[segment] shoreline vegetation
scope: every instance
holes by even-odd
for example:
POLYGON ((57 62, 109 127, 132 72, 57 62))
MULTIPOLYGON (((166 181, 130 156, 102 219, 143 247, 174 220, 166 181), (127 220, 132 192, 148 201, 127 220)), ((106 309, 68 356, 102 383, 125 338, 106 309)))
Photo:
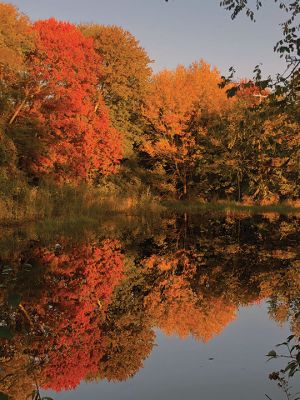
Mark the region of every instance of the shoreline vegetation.
POLYGON ((45 188, 41 189, 33 189, 20 201, 9 201, 0 199, 0 226, 24 224, 31 222, 43 222, 52 221, 71 223, 76 221, 84 223, 92 223, 108 216, 117 215, 126 217, 151 215, 156 216, 172 213, 183 214, 200 214, 204 212, 224 212, 255 214, 271 213, 300 215, 300 206, 299 202, 290 203, 286 202, 274 204, 244 204, 240 202, 220 200, 206 202, 201 199, 181 200, 155 198, 149 191, 134 195, 123 195, 118 197, 98 194, 102 192, 96 189, 63 187, 51 191, 45 188))
POLYGON ((299 68, 294 68, 289 78, 285 78, 274 90, 269 80, 262 80, 260 72, 256 69, 258 79, 237 81, 224 78, 216 67, 203 60, 198 60, 187 66, 179 65, 173 70, 152 71, 150 59, 146 51, 132 34, 120 27, 92 24, 77 25, 52 18, 33 22, 13 5, 0 2, 0 41, 2 45, 0 53, 0 223, 9 223, 60 218, 85 218, 94 220, 102 214, 138 214, 172 212, 196 213, 205 210, 235 210, 239 212, 272 212, 299 213, 300 184, 300 147, 299 68))

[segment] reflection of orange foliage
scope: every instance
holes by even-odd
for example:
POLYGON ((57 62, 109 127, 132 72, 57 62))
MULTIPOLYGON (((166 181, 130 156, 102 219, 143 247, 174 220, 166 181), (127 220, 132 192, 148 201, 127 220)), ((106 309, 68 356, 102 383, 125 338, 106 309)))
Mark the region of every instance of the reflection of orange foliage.
POLYGON ((146 297, 146 307, 153 316, 156 324, 168 335, 175 334, 183 338, 191 334, 197 339, 207 341, 222 331, 226 325, 236 317, 236 307, 226 301, 221 297, 215 298, 211 296, 204 298, 203 294, 195 292, 192 287, 192 279, 196 271, 195 263, 190 260, 188 252, 180 251, 171 256, 167 257, 162 257, 152 256, 144 262, 147 267, 157 268, 162 273, 161 278, 156 288, 146 297))
POLYGON ((179 337, 184 338, 190 335, 199 340, 206 342, 222 332, 226 325, 236 318, 236 307, 225 303, 220 299, 212 299, 208 302, 202 303, 198 306, 196 301, 189 297, 190 293, 181 292, 177 297, 169 298, 164 302, 155 303, 151 298, 151 311, 155 313, 155 318, 158 325, 167 335, 177 334, 179 337))
POLYGON ((91 244, 72 249, 61 255, 45 249, 38 250, 37 254, 42 260, 44 264, 49 265, 51 272, 49 276, 49 285, 45 290, 44 295, 36 309, 40 324, 46 332, 49 332, 49 337, 41 343, 39 352, 44 354, 45 365, 42 372, 43 376, 44 388, 58 390, 75 388, 81 380, 97 373, 102 351, 100 323, 111 300, 112 292, 121 279, 123 266, 123 256, 120 251, 118 242, 107 240, 99 245, 91 244))

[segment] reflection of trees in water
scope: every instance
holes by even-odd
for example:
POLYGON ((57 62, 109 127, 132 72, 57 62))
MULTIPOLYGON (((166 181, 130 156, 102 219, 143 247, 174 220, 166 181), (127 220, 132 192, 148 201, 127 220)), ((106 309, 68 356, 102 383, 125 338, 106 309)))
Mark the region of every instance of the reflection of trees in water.
POLYGON ((37 378, 42 387, 58 390, 74 388, 83 380, 107 379, 112 380, 124 380, 133 375, 143 366, 143 362, 150 354, 155 341, 154 327, 158 327, 168 334, 183 337, 191 335, 198 340, 207 341, 219 334, 235 318, 238 307, 268 298, 270 316, 280 323, 290 320, 292 331, 299 335, 299 320, 300 266, 297 262, 296 246, 298 242, 296 218, 276 217, 234 218, 228 214, 226 217, 204 218, 200 222, 193 218, 161 221, 163 228, 146 237, 136 235, 130 242, 124 230, 126 257, 122 254, 119 241, 113 240, 96 241, 94 234, 86 243, 75 245, 68 239, 61 240, 62 248, 44 245, 39 242, 29 242, 28 247, 12 257, 15 265, 10 276, 1 276, 6 288, 1 309, 5 321, 15 334, 12 340, 5 340, 1 353, 4 369, 0 371, 0 390, 11 393, 16 398, 23 398, 37 378), (18 292, 29 319, 18 309, 11 310, 5 303, 8 293, 18 292))
MULTIPOLYGON (((102 334, 101 323, 111 299, 112 292, 121 279, 123 271, 123 256, 120 251, 120 246, 117 241, 105 240, 98 244, 94 243, 70 248, 60 253, 55 250, 49 250, 45 248, 33 248, 31 255, 32 261, 41 265, 45 270, 42 284, 39 288, 39 297, 34 301, 23 292, 22 305, 31 319, 31 326, 18 315, 15 319, 15 338, 11 341, 7 342, 3 352, 16 347, 18 351, 12 351, 13 363, 20 352, 30 357, 25 357, 23 366, 27 369, 33 364, 38 364, 39 380, 44 388, 58 390, 75 388, 83 378, 97 373, 100 360, 102 355, 101 338, 102 334), (20 338, 23 342, 20 347, 20 338)), ((8 389, 15 389, 13 382, 8 381, 8 389)))
POLYGON ((236 307, 231 301, 226 301, 223 295, 217 296, 213 291, 209 290, 209 285, 204 277, 202 285, 199 280, 198 263, 202 264, 200 255, 192 251, 181 250, 172 254, 159 256, 154 255, 145 260, 143 264, 151 275, 155 270, 157 277, 152 289, 145 298, 145 302, 147 310, 151 315, 154 323, 168 335, 176 334, 182 338, 192 335, 195 338, 205 342, 211 339, 215 335, 220 333, 229 322, 235 318, 236 314, 236 307))

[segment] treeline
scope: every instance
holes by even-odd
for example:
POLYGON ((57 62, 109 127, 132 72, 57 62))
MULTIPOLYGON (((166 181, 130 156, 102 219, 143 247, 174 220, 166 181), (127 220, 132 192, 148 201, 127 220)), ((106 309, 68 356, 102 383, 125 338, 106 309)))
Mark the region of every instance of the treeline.
POLYGON ((96 197, 147 197, 181 199, 224 200, 245 202, 273 203, 299 200, 299 108, 296 102, 285 102, 250 81, 224 86, 219 71, 203 61, 195 62, 190 67, 179 66, 173 71, 165 70, 156 74, 152 74, 150 58, 133 35, 119 27, 88 24, 78 26, 53 19, 33 23, 12 5, 0 3, 0 218, 10 215, 17 217, 18 212, 28 217, 45 213, 45 205, 56 199, 63 203, 63 197, 57 197, 58 188, 62 193, 64 186, 78 194, 78 187, 89 187, 86 191, 96 197), (235 88, 233 97, 228 97, 228 90, 235 88))

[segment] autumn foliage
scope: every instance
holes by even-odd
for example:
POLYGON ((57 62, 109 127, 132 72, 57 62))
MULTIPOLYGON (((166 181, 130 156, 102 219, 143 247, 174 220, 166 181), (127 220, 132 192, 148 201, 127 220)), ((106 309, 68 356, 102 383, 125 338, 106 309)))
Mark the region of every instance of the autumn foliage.
POLYGON ((115 172, 122 157, 122 136, 111 124, 108 110, 98 89, 102 58, 95 52, 93 39, 85 37, 75 25, 53 19, 38 21, 31 26, 26 16, 21 15, 13 6, 1 4, 0 12, 4 25, 0 40, 3 44, 0 55, 0 72, 4 78, 2 89, 6 106, 2 111, 7 123, 7 131, 15 141, 19 155, 19 163, 28 175, 41 178, 49 176, 59 182, 77 182, 84 181, 93 182, 98 178, 115 172))
MULTIPOLYGON (((94 24, 76 25, 51 19, 33 23, 14 6, 0 3, 0 128, 0 174, 3 202, 10 207, 10 215, 16 215, 22 202, 22 213, 30 219, 41 212, 38 208, 27 211, 27 203, 39 204, 44 193, 40 188, 55 186, 96 187, 100 198, 128 196, 130 204, 140 203, 140 199, 152 197, 153 203, 163 198, 207 201, 219 200, 266 204, 284 201, 297 204, 299 193, 299 109, 296 102, 286 102, 284 98, 268 88, 267 81, 244 79, 238 82, 224 80, 219 70, 204 60, 196 61, 188 66, 179 65, 173 70, 163 70, 154 74, 150 67, 152 61, 140 43, 131 33, 120 27, 94 24), (9 171, 14 171, 14 182, 9 180, 9 171)), ((0 207, 0 219, 8 215, 0 207)))
POLYGON ((172 255, 156 256, 154 255, 144 261, 145 267, 160 271, 160 278, 157 282, 156 286, 146 298, 146 306, 151 314, 157 326, 161 329, 168 335, 177 335, 181 338, 185 338, 191 334, 195 339, 206 342, 222 332, 226 325, 236 318, 236 306, 221 297, 214 297, 212 292, 208 297, 194 289, 192 282, 197 271, 197 263, 195 258, 193 252, 181 250, 176 252, 172 255))
POLYGON ((120 281, 123 273, 123 256, 120 251, 120 245, 117 241, 105 240, 99 244, 93 243, 75 248, 71 248, 59 254, 55 251, 44 248, 37 249, 35 255, 37 262, 42 262, 48 270, 47 281, 47 288, 44 293, 42 302, 36 305, 34 311, 38 320, 44 331, 49 332, 46 346, 37 340, 33 347, 37 348, 44 353, 43 386, 58 391, 75 388, 83 379, 97 374, 98 367, 103 350, 101 324, 111 300, 113 291, 120 281))
POLYGON ((144 110, 144 115, 147 121, 146 136, 143 149, 150 157, 155 167, 164 170, 176 183, 178 192, 186 196, 188 192, 188 186, 195 172, 198 163, 202 156, 202 147, 201 140, 208 135, 207 126, 207 121, 217 114, 221 114, 230 107, 230 102, 227 98, 225 90, 220 88, 221 77, 218 71, 202 60, 194 63, 187 68, 183 66, 178 66, 175 71, 164 70, 155 75, 152 80, 151 90, 147 98, 144 110))
POLYGON ((38 35, 35 52, 30 56, 28 61, 32 83, 28 90, 27 96, 32 97, 32 102, 29 112, 29 116, 38 120, 41 125, 41 130, 45 131, 45 142, 46 152, 37 159, 33 169, 39 173, 53 174, 60 178, 76 179, 80 178, 88 180, 94 178, 99 174, 108 174, 115 171, 121 157, 121 136, 115 129, 110 126, 108 112, 101 97, 97 92, 97 74, 100 62, 99 56, 95 53, 92 40, 84 37, 76 27, 68 23, 58 22, 53 19, 38 22, 33 26, 38 35))

